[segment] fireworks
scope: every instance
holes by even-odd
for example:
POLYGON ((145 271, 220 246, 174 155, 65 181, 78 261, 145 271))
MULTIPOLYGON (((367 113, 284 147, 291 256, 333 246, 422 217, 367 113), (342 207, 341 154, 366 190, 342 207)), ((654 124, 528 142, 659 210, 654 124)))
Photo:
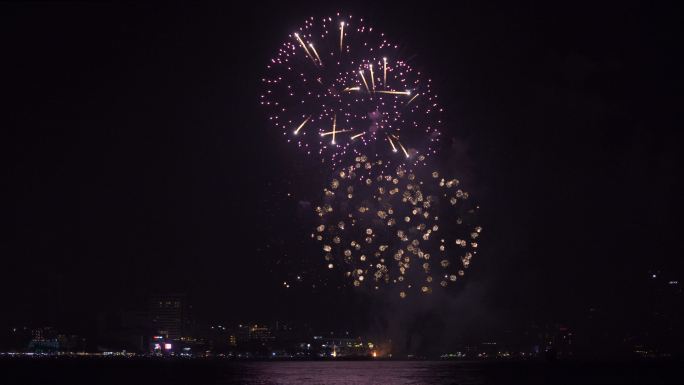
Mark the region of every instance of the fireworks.
POLYGON ((463 276, 478 248, 478 241, 482 228, 473 223, 477 209, 467 192, 461 189, 459 180, 443 178, 438 171, 426 172, 428 168, 425 164, 410 169, 400 166, 390 170, 382 160, 372 161, 365 156, 357 156, 354 164, 339 169, 324 192, 324 204, 315 208, 321 222, 311 235, 320 245, 328 269, 340 269, 354 286, 369 286, 375 289, 393 285, 403 299, 412 291, 427 294, 431 293, 435 284, 445 288, 463 276))
POLYGON ((438 96, 432 92, 432 82, 400 56, 399 44, 390 42, 383 34, 364 24, 363 19, 338 14, 334 17, 318 19, 310 18, 283 43, 267 67, 267 74, 262 80, 265 86, 260 102, 268 109, 268 119, 288 141, 296 144, 300 149, 329 163, 334 167, 361 154, 375 154, 379 157, 393 157, 398 164, 412 163, 420 156, 428 156, 435 153, 440 134, 442 108, 438 102, 438 96))
POLYGON ((400 46, 359 19, 338 14, 334 17, 307 19, 302 27, 291 33, 267 66, 260 102, 267 110, 270 123, 291 143, 336 171, 324 190, 324 197, 315 210, 319 221, 311 235, 321 249, 324 270, 343 274, 354 287, 393 288, 402 299, 414 293, 430 294, 436 286, 446 287, 452 285, 465 273, 477 251, 482 228, 474 223, 478 207, 456 179, 447 179, 429 164, 429 157, 437 153, 440 132, 442 108, 432 88, 432 81, 400 54, 400 46))

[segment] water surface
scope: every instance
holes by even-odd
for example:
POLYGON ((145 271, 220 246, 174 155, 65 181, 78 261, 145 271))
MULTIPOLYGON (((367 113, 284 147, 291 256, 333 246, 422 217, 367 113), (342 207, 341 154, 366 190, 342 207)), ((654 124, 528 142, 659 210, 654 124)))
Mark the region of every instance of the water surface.
POLYGON ((677 362, 554 362, 472 362, 422 361, 296 361, 239 362, 223 360, 204 360, 68 358, 12 359, 2 358, 0 362, 0 384, 47 384, 95 385, 99 384, 136 385, 325 385, 415 385, 492 384, 591 384, 598 383, 611 384, 684 383, 684 366, 677 362))

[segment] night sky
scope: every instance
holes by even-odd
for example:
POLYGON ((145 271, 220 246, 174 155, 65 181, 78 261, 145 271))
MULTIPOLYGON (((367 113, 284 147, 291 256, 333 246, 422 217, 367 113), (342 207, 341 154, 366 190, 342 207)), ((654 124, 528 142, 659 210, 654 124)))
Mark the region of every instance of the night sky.
MULTIPOLYGON (((264 67, 279 45, 306 17, 333 15, 333 6, 258 2, 240 5, 170 6, 101 3, 39 4, 5 3, 0 6, 4 103, 2 148, 5 155, 3 214, 1 301, 3 325, 25 324, 87 329, 101 311, 144 307, 151 292, 187 292, 201 321, 296 320, 337 328, 368 328, 374 321, 375 299, 346 288, 322 287, 312 291, 306 283, 286 291, 281 283, 300 260, 320 258, 312 251, 301 203, 317 198, 325 174, 268 125, 258 99, 264 67)), ((494 5, 475 2, 448 7, 424 2, 371 4, 359 3, 345 7, 403 44, 433 79, 446 110, 442 162, 460 178, 480 203, 484 236, 481 249, 459 289, 429 303, 454 317, 492 326, 579 322, 591 308, 613 321, 639 320, 651 274, 684 282, 682 230, 682 107, 682 13, 672 8, 632 2, 494 5)))

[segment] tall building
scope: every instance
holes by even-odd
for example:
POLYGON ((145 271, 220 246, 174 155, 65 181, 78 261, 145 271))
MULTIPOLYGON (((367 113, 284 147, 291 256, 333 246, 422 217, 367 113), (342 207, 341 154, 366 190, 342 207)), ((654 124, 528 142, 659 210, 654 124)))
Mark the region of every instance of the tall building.
POLYGON ((188 321, 188 306, 186 296, 183 294, 154 295, 150 300, 150 315, 154 335, 162 336, 167 340, 180 340, 184 332, 188 332, 184 328, 188 321))

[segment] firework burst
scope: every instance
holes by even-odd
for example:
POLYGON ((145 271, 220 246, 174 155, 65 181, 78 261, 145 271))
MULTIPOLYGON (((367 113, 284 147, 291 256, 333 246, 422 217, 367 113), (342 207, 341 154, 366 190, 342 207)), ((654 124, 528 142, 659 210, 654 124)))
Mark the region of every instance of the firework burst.
POLYGON ((334 167, 363 154, 369 154, 376 158, 394 159, 395 164, 413 164, 434 153, 439 140, 442 108, 432 89, 432 82, 401 56, 399 45, 388 40, 384 34, 365 24, 362 19, 337 14, 336 16, 318 19, 311 17, 282 44, 267 66, 267 73, 262 80, 264 87, 260 102, 267 108, 269 121, 286 139, 307 153, 334 167))
POLYGON ((468 192, 462 190, 458 179, 447 179, 425 165, 408 168, 399 166, 390 171, 382 160, 372 161, 362 155, 356 157, 355 163, 339 170, 324 190, 324 203, 315 209, 321 221, 311 235, 320 245, 327 268, 341 270, 355 286, 369 286, 376 290, 388 286, 396 288, 400 297, 404 298, 412 291, 427 294, 431 293, 435 284, 445 288, 463 276, 477 250, 481 227, 473 223, 478 207, 472 201, 468 192))

